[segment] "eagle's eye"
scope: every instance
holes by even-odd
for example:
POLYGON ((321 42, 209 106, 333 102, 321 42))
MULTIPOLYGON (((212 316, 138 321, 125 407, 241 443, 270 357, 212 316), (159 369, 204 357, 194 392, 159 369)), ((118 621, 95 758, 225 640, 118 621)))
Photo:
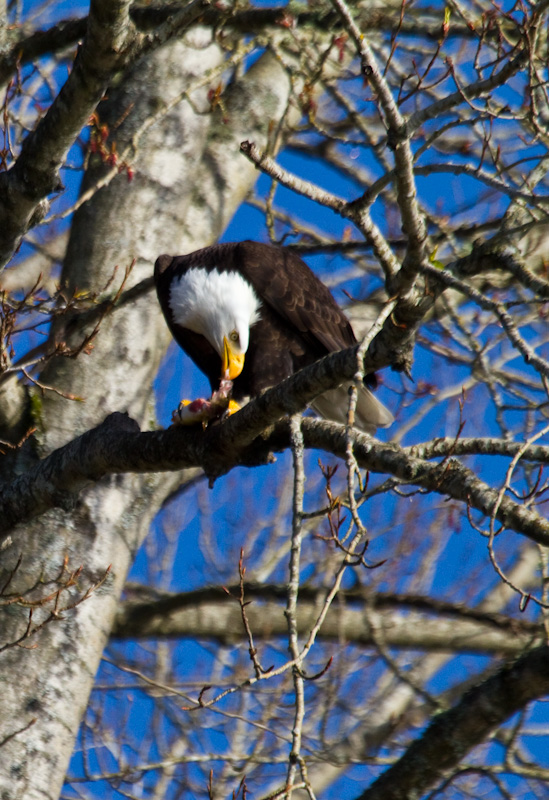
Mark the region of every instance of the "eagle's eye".
POLYGON ((235 330, 233 330, 230 334, 230 336, 229 337, 232 342, 238 343, 240 338, 238 332, 235 330))

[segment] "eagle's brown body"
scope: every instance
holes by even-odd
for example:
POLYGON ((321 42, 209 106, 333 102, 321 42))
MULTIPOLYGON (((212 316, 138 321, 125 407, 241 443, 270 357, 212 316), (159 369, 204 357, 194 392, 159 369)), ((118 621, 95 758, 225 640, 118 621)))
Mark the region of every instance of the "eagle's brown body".
MULTIPOLYGON (((209 380, 213 391, 219 384, 221 368, 220 356, 205 337, 177 324, 169 301, 172 283, 193 268, 201 268, 208 272, 237 272, 251 285, 260 301, 259 319, 251 325, 248 347, 242 372, 234 381, 233 396, 237 402, 254 396, 329 353, 352 346, 356 341, 351 325, 327 288, 298 256, 287 248, 249 241, 211 246, 183 256, 159 256, 155 266, 155 278, 159 302, 174 338, 209 380)), ((390 413, 365 389, 372 400, 373 418, 365 428, 372 430, 393 420, 390 413), (376 416, 375 407, 387 412, 385 418, 376 416)))

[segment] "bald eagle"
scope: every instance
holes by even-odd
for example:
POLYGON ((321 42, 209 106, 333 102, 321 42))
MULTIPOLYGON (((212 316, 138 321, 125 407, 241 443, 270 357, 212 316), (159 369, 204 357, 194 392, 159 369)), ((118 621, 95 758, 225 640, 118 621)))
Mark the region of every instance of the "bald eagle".
MULTIPOLYGON (((287 248, 250 241, 214 245, 182 256, 161 255, 156 261, 154 274, 159 303, 173 337, 209 380, 213 392, 219 387, 221 378, 232 380, 233 398, 239 405, 331 352, 347 348, 357 343, 348 319, 336 303, 327 287, 318 279, 301 258, 287 248)), ((393 416, 375 397, 367 386, 375 386, 375 376, 368 376, 359 394, 355 418, 357 427, 369 433, 392 424, 393 416)), ((347 386, 343 385, 316 398, 312 405, 323 417, 340 422, 346 422, 348 401, 347 386)))

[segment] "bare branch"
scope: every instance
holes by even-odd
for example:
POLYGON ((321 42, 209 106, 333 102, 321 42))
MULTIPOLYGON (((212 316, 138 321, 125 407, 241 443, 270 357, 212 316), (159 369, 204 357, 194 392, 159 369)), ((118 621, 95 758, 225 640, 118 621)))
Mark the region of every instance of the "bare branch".
POLYGON ((344 0, 331 0, 341 14, 360 54, 363 76, 372 85, 384 113, 388 131, 388 145, 394 154, 397 183, 397 200, 402 218, 402 227, 408 241, 406 258, 403 263, 399 281, 399 291, 405 294, 409 291, 414 280, 417 268, 424 258, 425 252, 426 228, 417 203, 410 134, 389 87, 378 66, 373 51, 356 25, 349 9, 344 0))

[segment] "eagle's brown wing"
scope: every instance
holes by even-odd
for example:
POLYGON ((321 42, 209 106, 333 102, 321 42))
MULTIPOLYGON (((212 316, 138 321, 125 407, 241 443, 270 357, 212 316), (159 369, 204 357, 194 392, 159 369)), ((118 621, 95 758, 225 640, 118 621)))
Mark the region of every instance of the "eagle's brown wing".
POLYGON ((357 342, 348 319, 335 301, 327 287, 321 282, 299 256, 286 248, 248 241, 234 245, 234 263, 243 276, 252 284, 261 300, 272 308, 285 322, 294 327, 304 339, 312 345, 316 358, 323 349, 327 352, 335 351, 349 347, 357 342))

